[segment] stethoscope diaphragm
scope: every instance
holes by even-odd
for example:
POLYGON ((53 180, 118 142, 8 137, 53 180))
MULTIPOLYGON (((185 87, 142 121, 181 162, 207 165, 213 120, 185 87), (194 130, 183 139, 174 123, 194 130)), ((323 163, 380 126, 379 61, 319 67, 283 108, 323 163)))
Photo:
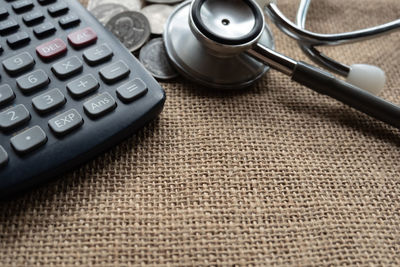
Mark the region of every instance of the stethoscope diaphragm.
MULTIPOLYGON (((202 32, 197 29, 190 20, 191 5, 192 1, 186 1, 177 7, 167 21, 164 33, 164 40, 166 49, 170 59, 179 72, 189 79, 208 87, 223 89, 231 89, 242 88, 250 86, 260 79, 269 69, 269 67, 245 53, 240 53, 230 54, 226 47, 222 46, 217 43, 216 49, 220 48, 224 53, 215 52, 211 46, 216 43, 211 43, 210 46, 204 45, 205 40, 199 40, 202 36, 202 32)), ((204 14, 199 14, 203 19, 204 27, 213 28, 217 34, 225 29, 225 35, 239 36, 244 34, 239 30, 244 27, 251 30, 256 21, 252 21, 252 16, 241 16, 237 13, 227 17, 226 3, 218 7, 218 3, 224 3, 224 1, 205 1, 212 3, 212 16, 207 17, 208 12, 206 4, 200 11, 204 14), (222 7, 223 11, 219 16, 218 12, 222 7)), ((263 24, 257 41, 266 47, 274 49, 274 42, 272 34, 267 25, 263 24)), ((242 46, 233 44, 228 47, 233 48, 242 46)))

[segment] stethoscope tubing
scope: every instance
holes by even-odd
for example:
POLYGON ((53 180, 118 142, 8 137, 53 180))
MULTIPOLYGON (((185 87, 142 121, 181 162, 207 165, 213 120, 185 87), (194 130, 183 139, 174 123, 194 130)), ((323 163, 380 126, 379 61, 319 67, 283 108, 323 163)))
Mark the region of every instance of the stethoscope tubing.
POLYGON ((305 54, 316 63, 327 68, 333 72, 347 78, 351 68, 347 65, 339 62, 331 58, 318 50, 316 46, 326 45, 330 46, 362 41, 374 38, 380 35, 388 34, 392 32, 400 29, 400 19, 395 20, 381 25, 360 30, 334 34, 323 34, 312 32, 305 30, 305 24, 308 11, 311 0, 301 0, 296 17, 296 24, 293 23, 283 15, 275 3, 271 3, 266 6, 267 13, 271 19, 282 31, 298 41, 299 45, 305 54))

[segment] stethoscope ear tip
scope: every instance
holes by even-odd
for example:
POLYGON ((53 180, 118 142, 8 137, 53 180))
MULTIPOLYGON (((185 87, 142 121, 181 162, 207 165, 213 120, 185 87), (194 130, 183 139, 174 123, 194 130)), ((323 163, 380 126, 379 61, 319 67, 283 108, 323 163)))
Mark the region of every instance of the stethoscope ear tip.
POLYGON ((368 91, 375 95, 379 94, 383 89, 385 84, 386 78, 385 73, 383 70, 376 66, 365 64, 355 64, 350 66, 350 71, 346 79, 347 82, 358 87, 368 91))

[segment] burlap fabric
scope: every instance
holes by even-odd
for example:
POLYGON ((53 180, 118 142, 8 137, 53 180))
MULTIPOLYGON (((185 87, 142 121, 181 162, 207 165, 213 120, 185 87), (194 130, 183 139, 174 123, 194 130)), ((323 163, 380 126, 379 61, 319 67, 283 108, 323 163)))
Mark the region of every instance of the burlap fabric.
MULTIPOLYGON (((115 148, 76 170, 15 200, 0 204, 0 261, 4 266, 17 265, 35 266, 70 265, 126 266, 136 264, 161 265, 292 265, 300 266, 343 265, 400 265, 400 167, 399 132, 335 101, 290 82, 288 78, 276 72, 271 72, 252 90, 229 92, 211 91, 183 79, 163 84, 168 97, 165 108, 159 119, 115 148)), ((323 32, 337 32, 371 26, 400 17, 400 6, 398 0, 375 1, 371 0, 328 0, 314 1, 309 14, 310 29, 323 32)), ((400 103, 400 33, 396 33, 372 41, 323 50, 338 60, 350 64, 361 62, 379 65, 387 72, 388 81, 382 97, 396 103, 400 103)), ((274 29, 278 50, 295 58, 307 60, 294 42, 274 29)), ((298 1, 280 0, 279 5, 286 14, 293 18, 298 1)))

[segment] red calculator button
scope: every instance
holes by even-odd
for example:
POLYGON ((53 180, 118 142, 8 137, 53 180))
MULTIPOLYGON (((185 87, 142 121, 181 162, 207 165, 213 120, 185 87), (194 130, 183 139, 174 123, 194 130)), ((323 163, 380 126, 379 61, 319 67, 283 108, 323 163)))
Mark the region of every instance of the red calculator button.
POLYGON ((67 47, 63 40, 59 39, 61 38, 57 38, 53 40, 45 43, 36 47, 36 51, 39 56, 43 59, 48 60, 64 53, 67 51, 67 47))
POLYGON ((71 45, 76 48, 78 48, 86 46, 96 41, 97 39, 97 35, 92 28, 88 27, 85 28, 77 31, 76 31, 68 35, 68 40, 71 45))

